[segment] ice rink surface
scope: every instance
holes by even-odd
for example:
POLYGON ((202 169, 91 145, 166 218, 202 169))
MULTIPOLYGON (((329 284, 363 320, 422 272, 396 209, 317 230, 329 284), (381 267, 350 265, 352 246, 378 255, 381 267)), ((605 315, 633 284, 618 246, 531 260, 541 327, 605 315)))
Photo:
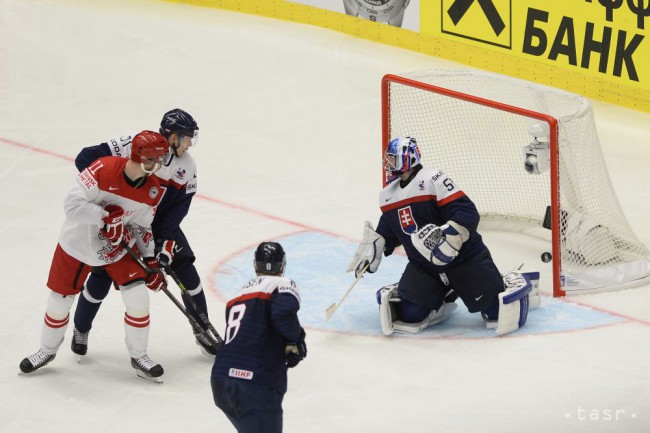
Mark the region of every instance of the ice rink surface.
MULTIPOLYGON (((2 192, 0 219, 1 324, 0 341, 0 433, 47 432, 232 432, 231 424, 213 405, 209 382, 211 360, 200 354, 185 319, 163 294, 152 294, 152 319, 149 355, 165 367, 164 385, 139 380, 131 368, 124 343, 122 298, 113 292, 107 298, 90 335, 89 355, 78 365, 69 348, 71 326, 55 361, 32 375, 18 375, 19 360, 37 350, 48 290, 44 285, 63 218, 62 200, 77 173, 72 162, 80 148, 144 129, 157 129, 162 113, 177 106, 191 112, 200 125, 199 145, 191 150, 199 166, 199 192, 182 226, 195 250, 213 324, 223 331, 224 300, 252 274, 252 249, 262 240, 279 240, 287 247, 288 274, 302 289, 303 307, 299 315, 308 332, 309 357, 289 374, 289 390, 285 399, 285 432, 317 433, 564 432, 650 432, 650 286, 560 300, 544 296, 541 309, 531 313, 525 330, 504 338, 496 338, 461 305, 450 321, 419 336, 387 338, 380 335, 374 292, 397 279, 405 262, 399 255, 385 259, 379 272, 362 280, 329 323, 324 322, 324 309, 339 298, 354 279, 344 271, 362 233, 363 220, 378 220, 377 194, 380 188, 380 79, 384 74, 460 65, 307 26, 229 12, 148 1, 0 0, 0 135, 2 192)), ((598 131, 614 187, 632 227, 645 244, 650 246, 650 128, 650 115, 594 101, 598 131)), ((506 270, 522 262, 543 272, 542 290, 549 294, 550 268, 538 259, 545 246, 510 233, 484 232, 499 269, 506 270)))

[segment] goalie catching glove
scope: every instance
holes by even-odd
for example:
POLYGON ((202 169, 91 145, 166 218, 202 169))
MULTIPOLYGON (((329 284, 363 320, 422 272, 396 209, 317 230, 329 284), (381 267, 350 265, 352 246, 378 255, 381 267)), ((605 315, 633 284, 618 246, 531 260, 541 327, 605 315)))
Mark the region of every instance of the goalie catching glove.
POLYGON ((450 220, 442 226, 437 226, 433 224, 428 224, 412 234, 411 239, 414 247, 428 260, 435 265, 440 266, 444 266, 450 263, 458 254, 460 249, 465 241, 469 240, 469 231, 464 227, 450 220))
POLYGON ((124 212, 123 208, 117 205, 111 205, 113 204, 105 206, 104 210, 107 214, 102 218, 103 226, 100 230, 100 232, 104 238, 108 240, 113 246, 119 245, 123 238, 124 232, 124 225, 123 221, 124 217, 124 212))
POLYGON ((368 264, 367 272, 372 273, 376 272, 380 264, 385 247, 385 240, 382 236, 375 232, 371 223, 367 220, 364 225, 364 233, 363 238, 356 252, 347 269, 347 272, 354 271, 356 279, 362 275, 364 269, 368 264))

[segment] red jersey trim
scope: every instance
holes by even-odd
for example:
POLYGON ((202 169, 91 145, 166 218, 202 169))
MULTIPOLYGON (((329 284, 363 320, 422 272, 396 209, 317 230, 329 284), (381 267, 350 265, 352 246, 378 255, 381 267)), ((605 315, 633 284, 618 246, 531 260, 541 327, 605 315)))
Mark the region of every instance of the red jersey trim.
POLYGON ((463 191, 459 191, 455 193, 454 193, 442 200, 438 201, 438 205, 442 206, 454 201, 457 199, 465 196, 465 194, 463 191))
POLYGON ((147 177, 145 184, 138 188, 134 188, 127 183, 124 173, 125 167, 129 160, 125 158, 114 156, 108 156, 97 160, 87 168, 96 180, 100 190, 114 194, 153 207, 157 205, 162 195, 162 191, 157 176, 152 176, 147 177))
POLYGON ((270 299, 272 294, 271 293, 259 292, 253 292, 255 293, 250 293, 242 295, 229 301, 226 306, 227 307, 231 307, 233 304, 251 299, 259 299, 266 300, 270 299))
POLYGON ((465 193, 463 191, 459 191, 441 200, 437 200, 437 195, 425 195, 413 197, 406 199, 380 207, 382 212, 386 212, 409 205, 415 203, 419 203, 429 201, 437 202, 435 203, 439 206, 442 206, 454 201, 459 198, 465 196, 465 193))
POLYGON ((406 199, 380 207, 381 211, 385 212, 401 207, 415 203, 423 202, 428 201, 436 201, 436 195, 423 195, 419 196, 413 197, 406 199))

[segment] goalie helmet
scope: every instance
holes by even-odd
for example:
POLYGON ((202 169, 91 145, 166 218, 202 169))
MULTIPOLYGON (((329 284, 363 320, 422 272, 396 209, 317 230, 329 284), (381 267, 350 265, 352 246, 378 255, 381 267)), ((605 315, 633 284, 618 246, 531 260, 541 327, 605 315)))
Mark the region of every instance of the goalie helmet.
POLYGON ((411 137, 399 137, 390 141, 384 155, 384 170, 394 176, 393 180, 399 175, 408 171, 420 163, 421 155, 416 139, 411 137))
POLYGON ((286 263, 286 255, 281 245, 276 242, 262 242, 257 248, 255 252, 254 266, 257 274, 264 274, 283 275, 286 263))
POLYGON ((156 171, 169 160, 170 155, 170 146, 166 139, 160 134, 153 131, 145 130, 136 135, 132 140, 131 153, 131 160, 140 164, 143 169, 148 175, 156 171), (150 161, 155 161, 154 169, 149 170, 145 169, 145 164, 150 161))
POLYGON ((161 121, 160 128, 160 134, 167 138, 173 133, 177 133, 178 135, 191 137, 191 138, 195 137, 198 133, 199 128, 197 123, 191 115, 182 109, 176 108, 165 113, 161 121))

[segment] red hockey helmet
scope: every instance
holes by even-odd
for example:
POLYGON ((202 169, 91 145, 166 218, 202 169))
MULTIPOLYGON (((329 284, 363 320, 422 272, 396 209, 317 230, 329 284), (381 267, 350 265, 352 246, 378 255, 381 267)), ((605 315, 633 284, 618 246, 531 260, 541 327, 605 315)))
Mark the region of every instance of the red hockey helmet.
POLYGON ((158 170, 162 164, 166 163, 170 156, 170 146, 166 139, 160 134, 153 131, 145 130, 136 135, 132 140, 131 155, 131 159, 135 162, 140 164, 145 172, 152 173, 158 170), (151 161, 155 161, 155 165, 153 170, 146 170, 143 165, 151 161))

